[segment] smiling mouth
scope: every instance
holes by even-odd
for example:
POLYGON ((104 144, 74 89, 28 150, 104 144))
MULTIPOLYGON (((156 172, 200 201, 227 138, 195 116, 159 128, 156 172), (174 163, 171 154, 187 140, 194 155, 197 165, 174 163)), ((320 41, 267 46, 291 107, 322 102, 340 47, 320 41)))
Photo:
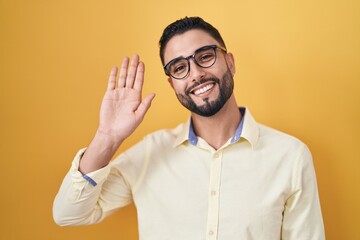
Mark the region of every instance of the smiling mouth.
POLYGON ((196 95, 200 95, 212 89, 215 85, 214 83, 210 83, 198 89, 192 91, 193 94, 196 95))

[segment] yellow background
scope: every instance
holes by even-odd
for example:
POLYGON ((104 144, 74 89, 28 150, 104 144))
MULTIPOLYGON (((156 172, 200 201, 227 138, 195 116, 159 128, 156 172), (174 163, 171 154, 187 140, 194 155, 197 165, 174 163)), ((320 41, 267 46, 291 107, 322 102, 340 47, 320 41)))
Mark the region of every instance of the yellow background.
POLYGON ((192 0, 172 1, 158 0, 118 1, 98 1, 0 0, 0 157, 1 161, 0 188, 0 240, 40 239, 59 240, 79 239, 90 240, 137 239, 136 213, 133 206, 124 208, 98 225, 83 227, 59 227, 54 224, 52 218, 52 201, 76 151, 89 143, 97 126, 99 106, 105 89, 109 71, 113 65, 119 65, 123 56, 139 53, 146 66, 146 81, 144 93, 155 92, 157 96, 150 111, 142 125, 122 148, 128 147, 153 130, 173 127, 188 117, 188 113, 179 104, 167 82, 158 57, 158 41, 164 27, 171 22, 181 17, 199 15, 219 29, 230 51, 234 53, 236 60, 235 90, 239 104, 248 106, 258 121, 296 136, 305 142, 312 151, 317 175, 327 239, 342 240, 360 239, 359 226, 360 206, 360 139, 360 2, 356 0, 250 0, 196 1, 192 0))

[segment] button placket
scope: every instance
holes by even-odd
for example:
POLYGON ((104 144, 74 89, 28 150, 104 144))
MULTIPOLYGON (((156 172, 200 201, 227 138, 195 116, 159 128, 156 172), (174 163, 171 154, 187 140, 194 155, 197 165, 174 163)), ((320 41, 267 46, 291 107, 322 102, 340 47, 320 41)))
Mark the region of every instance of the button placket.
POLYGON ((221 178, 222 156, 221 152, 217 152, 213 154, 213 158, 211 159, 210 180, 209 190, 208 211, 207 236, 207 239, 211 240, 216 239, 217 239, 218 223, 219 215, 219 191, 221 178))

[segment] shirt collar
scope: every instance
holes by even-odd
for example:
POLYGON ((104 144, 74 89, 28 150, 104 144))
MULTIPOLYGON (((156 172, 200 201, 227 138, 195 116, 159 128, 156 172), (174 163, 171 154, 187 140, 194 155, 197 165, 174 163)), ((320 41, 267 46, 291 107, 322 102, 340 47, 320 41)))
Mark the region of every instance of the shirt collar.
POLYGON ((247 140, 251 145, 253 149, 254 149, 258 141, 260 132, 258 123, 255 120, 251 114, 248 108, 246 108, 246 113, 247 114, 243 115, 243 128, 241 134, 241 138, 243 138, 247 140))
POLYGON ((189 143, 195 146, 196 146, 198 141, 198 137, 196 135, 194 131, 192 122, 190 120, 188 137, 189 143))
MULTIPOLYGON (((185 123, 179 125, 178 128, 179 128, 178 133, 173 146, 175 147, 184 143, 184 142, 189 140, 190 143, 189 136, 189 134, 191 122, 191 121, 190 117, 185 123)), ((196 139, 197 141, 197 138, 196 139)))
MULTIPOLYGON (((242 116, 242 118, 236 130, 234 135, 231 140, 231 143, 234 143, 238 141, 242 138, 246 139, 252 146, 253 149, 256 144, 258 139, 259 134, 259 130, 256 122, 248 109, 244 107, 240 107, 239 110, 242 116)), ((192 145, 196 146, 198 142, 198 138, 195 134, 192 123, 190 117, 187 122, 183 126, 178 135, 174 143, 174 146, 180 145, 186 141, 192 145)))
POLYGON ((231 143, 233 143, 239 140, 240 139, 243 127, 245 113, 246 111, 246 109, 242 107, 240 107, 239 110, 242 117, 240 122, 236 130, 234 135, 231 140, 231 143))

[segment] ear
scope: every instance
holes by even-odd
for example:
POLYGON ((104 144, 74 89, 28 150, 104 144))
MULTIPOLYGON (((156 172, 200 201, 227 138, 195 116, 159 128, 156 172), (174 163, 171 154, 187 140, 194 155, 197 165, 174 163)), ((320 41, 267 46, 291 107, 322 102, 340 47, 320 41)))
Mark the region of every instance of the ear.
POLYGON ((231 54, 230 52, 226 54, 226 58, 228 66, 233 76, 234 76, 235 72, 236 72, 235 63, 234 57, 232 53, 231 54))

